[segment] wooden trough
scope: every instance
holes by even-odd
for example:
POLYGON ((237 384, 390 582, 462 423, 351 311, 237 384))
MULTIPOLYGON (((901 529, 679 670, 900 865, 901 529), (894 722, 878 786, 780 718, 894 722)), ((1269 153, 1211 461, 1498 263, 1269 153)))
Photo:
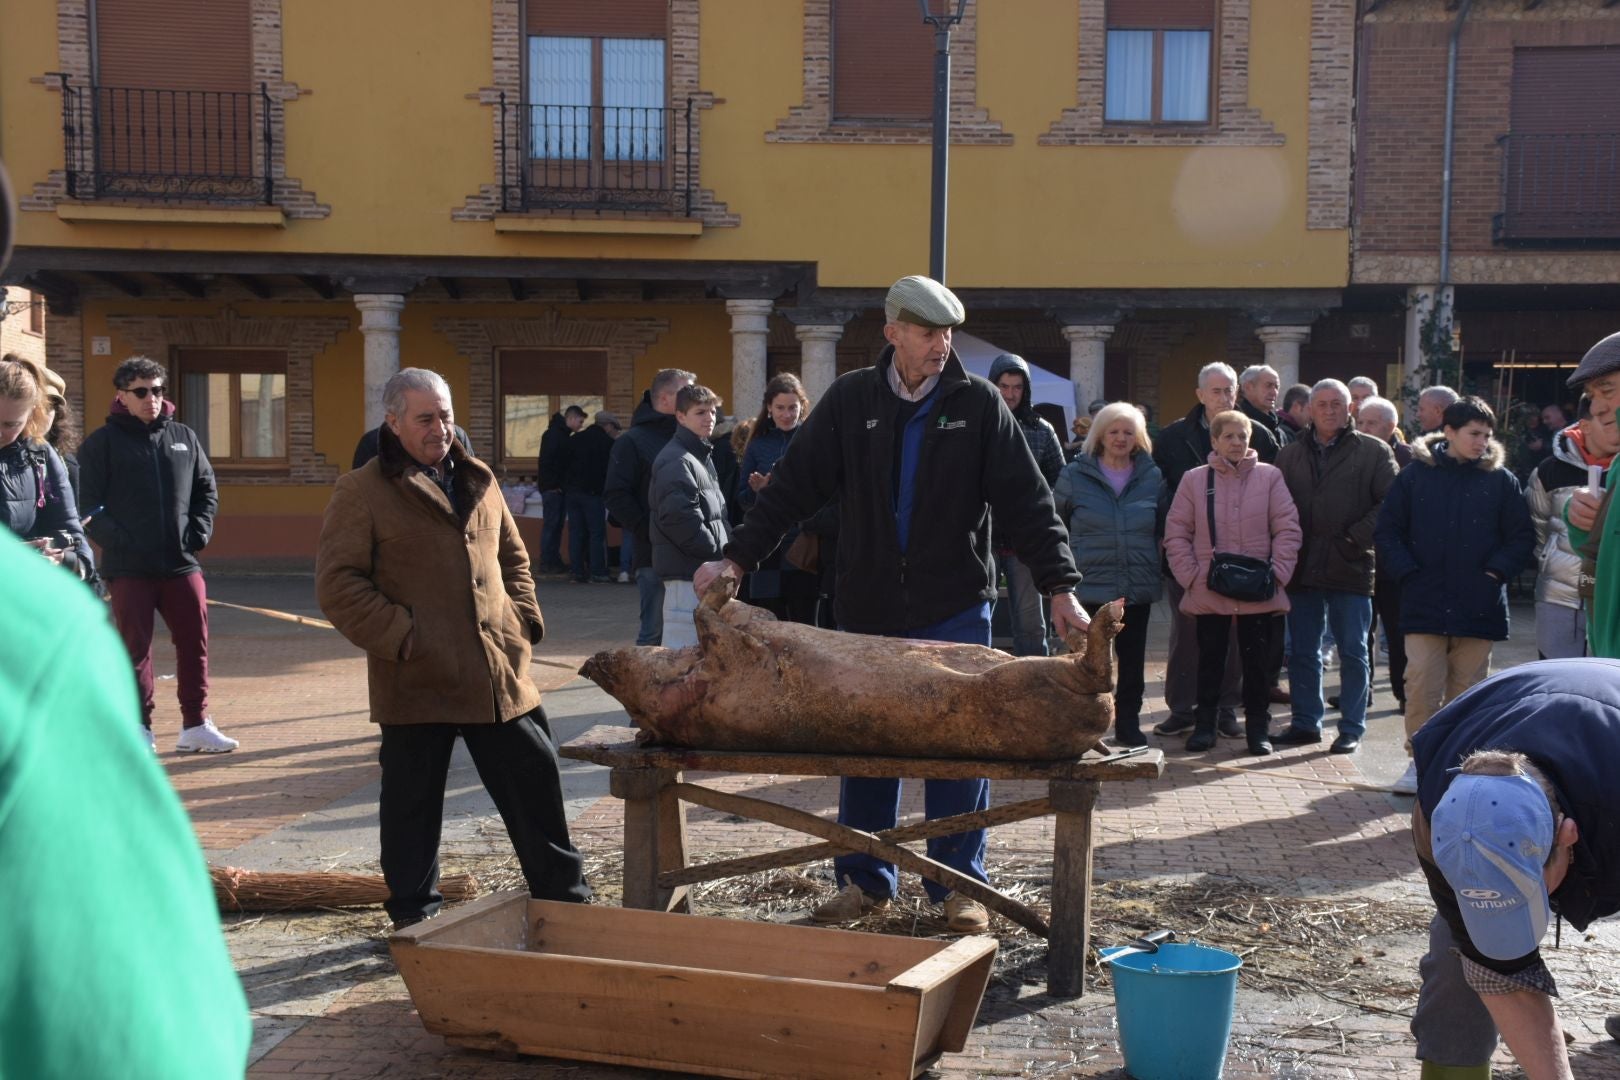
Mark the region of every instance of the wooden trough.
POLYGON ((389 946, 425 1027, 454 1046, 738 1077, 913 1078, 944 1053, 963 1050, 986 987, 998 944, 984 936, 938 941, 529 899, 525 892, 505 892, 486 897, 391 936, 389 946))

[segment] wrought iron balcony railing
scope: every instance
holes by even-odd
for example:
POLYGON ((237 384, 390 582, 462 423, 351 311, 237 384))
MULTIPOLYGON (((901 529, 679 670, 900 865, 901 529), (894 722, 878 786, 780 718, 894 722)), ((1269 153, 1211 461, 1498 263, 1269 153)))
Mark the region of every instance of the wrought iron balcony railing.
POLYGON ((679 107, 604 106, 509 103, 503 93, 500 102, 502 209, 509 212, 542 209, 607 210, 691 214, 693 191, 691 101, 679 107))
POLYGON ((69 195, 84 200, 104 197, 239 204, 272 204, 274 192, 270 166, 274 150, 269 91, 263 83, 257 91, 209 91, 76 85, 60 73, 65 160, 69 195))
POLYGON ((1494 238, 1500 242, 1620 242, 1620 133, 1526 135, 1511 133, 1498 138, 1502 149, 1502 212, 1494 217, 1494 238))

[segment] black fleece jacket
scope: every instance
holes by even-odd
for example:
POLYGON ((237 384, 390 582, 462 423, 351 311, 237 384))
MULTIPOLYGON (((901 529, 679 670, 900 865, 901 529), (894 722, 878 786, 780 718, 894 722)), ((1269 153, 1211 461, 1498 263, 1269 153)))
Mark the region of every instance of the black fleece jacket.
POLYGON ((1053 499, 1017 423, 990 382, 967 373, 953 351, 932 396, 921 406, 930 411, 914 482, 914 507, 908 548, 901 551, 896 513, 896 420, 903 404, 888 384, 893 351, 889 346, 874 366, 840 376, 804 422, 724 553, 746 570, 753 570, 794 525, 819 512, 836 494, 841 514, 835 609, 840 628, 863 633, 897 633, 931 625, 996 596, 988 534, 990 511, 994 511, 999 535, 1029 567, 1044 594, 1072 589, 1080 580, 1053 499))
POLYGON ((115 402, 106 424, 86 438, 80 449, 82 513, 91 515, 88 533, 103 548, 102 577, 178 577, 201 570, 195 555, 208 544, 219 502, 214 474, 195 431, 173 419, 174 406, 166 401, 160 417, 148 425, 115 402))

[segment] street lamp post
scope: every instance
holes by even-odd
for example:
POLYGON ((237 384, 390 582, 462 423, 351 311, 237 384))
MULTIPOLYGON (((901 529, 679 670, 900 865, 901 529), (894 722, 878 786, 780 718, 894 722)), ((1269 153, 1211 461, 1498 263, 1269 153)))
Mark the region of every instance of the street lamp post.
POLYGON ((944 13, 935 13, 929 0, 918 0, 923 20, 934 28, 935 50, 933 104, 930 244, 930 276, 941 283, 945 282, 948 187, 950 89, 951 60, 949 51, 951 32, 963 19, 967 0, 944 0, 944 13))

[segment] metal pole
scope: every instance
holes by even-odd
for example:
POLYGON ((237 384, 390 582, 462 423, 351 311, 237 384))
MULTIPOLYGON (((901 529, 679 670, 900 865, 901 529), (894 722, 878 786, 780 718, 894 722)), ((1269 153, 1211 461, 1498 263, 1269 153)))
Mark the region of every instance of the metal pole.
POLYGON ((932 143, 931 217, 930 236, 930 277, 942 283, 946 281, 946 266, 950 90, 951 59, 950 54, 950 24, 943 21, 935 24, 935 50, 932 143))
POLYGON ((1445 107, 1443 135, 1443 153, 1441 229, 1439 261, 1439 285, 1442 289, 1449 284, 1451 203, 1458 60, 1461 33, 1471 8, 1472 0, 1462 0, 1460 9, 1452 27, 1448 43, 1445 107))

